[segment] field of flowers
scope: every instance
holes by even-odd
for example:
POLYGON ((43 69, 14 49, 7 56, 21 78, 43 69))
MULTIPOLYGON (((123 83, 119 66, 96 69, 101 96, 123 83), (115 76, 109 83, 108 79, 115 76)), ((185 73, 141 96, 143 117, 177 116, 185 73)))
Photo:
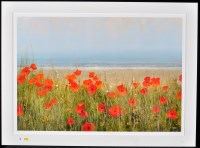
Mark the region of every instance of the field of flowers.
POLYGON ((176 79, 169 80, 164 82, 158 77, 151 77, 147 75, 142 82, 135 80, 131 82, 131 86, 127 84, 119 84, 109 89, 109 85, 106 81, 105 83, 94 71, 88 72, 88 78, 83 80, 80 79, 80 75, 85 72, 78 69, 71 73, 66 73, 65 81, 60 81, 53 75, 45 76, 42 70, 38 70, 36 64, 31 64, 18 70, 17 83, 17 126, 18 130, 51 131, 155 131, 181 131, 181 111, 182 89, 182 74, 176 79))

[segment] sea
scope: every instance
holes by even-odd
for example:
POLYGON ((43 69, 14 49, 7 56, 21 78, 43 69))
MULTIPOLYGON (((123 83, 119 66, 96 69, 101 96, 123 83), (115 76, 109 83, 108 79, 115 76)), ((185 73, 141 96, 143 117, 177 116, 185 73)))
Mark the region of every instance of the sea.
POLYGON ((21 64, 19 61, 17 64, 18 68, 20 68, 26 65, 28 65, 35 62, 38 68, 47 69, 47 70, 50 69, 67 70, 65 69, 72 70, 76 69, 87 70, 102 70, 121 69, 125 69, 123 70, 130 69, 149 70, 154 70, 152 69, 159 70, 180 70, 182 69, 182 65, 181 63, 171 62, 155 62, 157 63, 151 62, 109 62, 105 61, 91 62, 71 62, 61 61, 57 62, 53 61, 36 61, 31 62, 27 62, 27 64, 21 64))

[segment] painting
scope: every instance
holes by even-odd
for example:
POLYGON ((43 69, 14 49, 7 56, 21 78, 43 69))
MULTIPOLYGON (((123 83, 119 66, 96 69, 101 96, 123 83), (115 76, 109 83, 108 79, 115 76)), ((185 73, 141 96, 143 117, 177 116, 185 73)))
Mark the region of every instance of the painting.
POLYGON ((65 16, 21 16, 16 18, 17 78, 17 115, 17 131, 82 131, 115 132, 181 132, 183 128, 182 122, 183 114, 182 90, 183 86, 182 77, 184 65, 184 49, 183 42, 184 31, 183 24, 184 24, 183 17, 177 16, 131 16, 86 16, 65 16))

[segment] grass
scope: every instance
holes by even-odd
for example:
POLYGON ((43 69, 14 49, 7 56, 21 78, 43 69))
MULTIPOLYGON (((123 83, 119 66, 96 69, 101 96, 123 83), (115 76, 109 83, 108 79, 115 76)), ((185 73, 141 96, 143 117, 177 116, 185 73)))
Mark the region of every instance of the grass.
MULTIPOLYGON (((140 76, 136 71, 133 79, 134 71, 128 70, 118 70, 113 76, 111 73, 103 71, 99 72, 95 72, 103 83, 102 88, 98 89, 97 90, 94 95, 89 94, 86 87, 82 85, 83 79, 88 79, 89 71, 82 71, 82 74, 76 78, 75 82, 79 85, 79 89, 76 93, 69 88, 70 85, 64 76, 72 73, 72 71, 67 70, 58 76, 58 73, 55 69, 48 71, 40 69, 34 70, 30 69, 30 73, 26 77, 22 84, 18 83, 17 88, 17 103, 22 106, 22 114, 17 117, 17 124, 18 130, 43 131, 83 131, 83 125, 87 122, 93 123, 95 131, 151 131, 155 132, 160 131, 181 131, 181 99, 177 99, 177 94, 182 88, 181 83, 178 79, 179 72, 176 72, 175 77, 171 77, 170 75, 175 75, 169 72, 161 74, 162 72, 158 71, 154 71, 150 74, 145 71, 144 70, 140 76), (48 78, 53 80, 52 90, 47 91, 47 95, 43 96, 39 96, 37 93, 41 88, 36 87, 35 84, 29 84, 29 80, 36 77, 37 73, 43 73, 45 78, 41 79, 42 84, 48 78), (148 91, 146 95, 142 95, 140 91, 144 87, 142 83, 144 78, 148 74, 152 77, 160 77, 160 84, 156 87, 151 86, 147 87, 148 91), (129 92, 124 96, 117 95, 115 98, 108 98, 108 92, 117 92, 117 86, 122 84, 129 92), (88 118, 82 118, 75 110, 78 104, 83 103, 85 104, 85 110, 88 114, 88 118), (122 113, 117 117, 112 117, 108 110, 116 105, 122 108, 122 113), (168 118, 166 114, 171 110, 176 110, 178 119, 168 118), (45 103, 50 102, 54 98, 58 99, 58 104, 53 104, 51 108, 47 109, 45 107, 45 103), (106 108, 105 112, 99 112, 97 108, 100 103, 106 104, 106 108), (167 100, 167 104, 159 104, 159 97, 164 96, 167 100), (66 122, 71 116, 74 120, 74 124, 69 126, 66 122), (136 105, 132 106, 128 103, 130 98, 134 98, 136 105), (152 111, 153 106, 158 106, 160 110, 157 114, 152 111), (136 88, 132 85, 133 81, 137 81, 141 84, 136 88), (164 85, 168 86, 168 89, 164 91, 161 87, 164 85)), ((18 70, 18 75, 21 75, 22 68, 18 70)))

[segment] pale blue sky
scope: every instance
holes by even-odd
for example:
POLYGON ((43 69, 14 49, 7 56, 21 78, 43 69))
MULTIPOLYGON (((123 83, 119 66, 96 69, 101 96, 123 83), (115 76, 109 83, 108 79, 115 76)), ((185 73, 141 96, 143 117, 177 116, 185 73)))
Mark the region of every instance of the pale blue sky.
POLYGON ((117 18, 107 17, 98 17, 94 18, 88 17, 77 18, 67 17, 19 17, 17 21, 17 50, 18 57, 24 56, 24 52, 28 49, 34 56, 35 61, 38 62, 46 60, 52 63, 62 61, 74 63, 78 63, 87 62, 91 63, 100 62, 111 62, 118 63, 122 62, 133 63, 137 62, 138 63, 146 62, 167 63, 176 62, 181 63, 182 51, 182 20, 179 18, 135 18, 131 17, 127 18, 121 17, 117 18))

